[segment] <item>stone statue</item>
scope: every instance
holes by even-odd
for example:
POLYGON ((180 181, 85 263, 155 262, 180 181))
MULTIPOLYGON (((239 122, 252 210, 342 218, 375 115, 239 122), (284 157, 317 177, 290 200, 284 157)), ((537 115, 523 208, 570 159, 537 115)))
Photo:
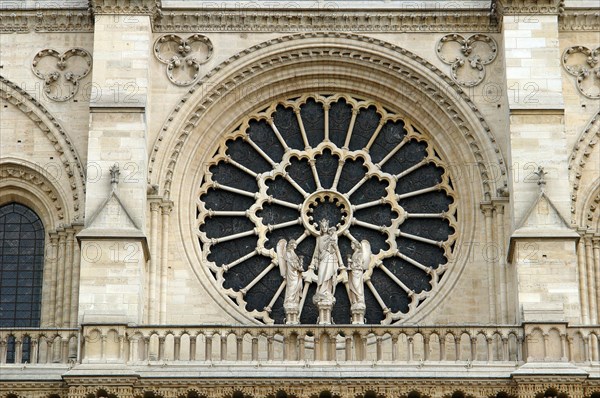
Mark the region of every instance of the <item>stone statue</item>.
POLYGON ((302 272, 304 271, 303 266, 303 257, 297 255, 295 251, 297 244, 293 239, 286 243, 285 239, 281 239, 277 245, 277 257, 281 275, 286 280, 286 286, 284 302, 284 308, 286 315, 286 324, 299 324, 299 309, 303 284, 302 272))
POLYGON ((352 241, 353 255, 348 257, 348 267, 350 275, 348 281, 348 292, 351 305, 352 321, 353 324, 364 324, 364 316, 366 309, 364 293, 364 272, 368 269, 371 258, 371 248, 368 241, 365 240, 361 241, 352 241))
POLYGON ((330 227, 326 219, 320 220, 320 234, 316 239, 316 245, 314 254, 310 265, 317 270, 317 290, 313 299, 315 303, 322 301, 335 303, 334 295, 337 282, 337 278, 340 267, 344 269, 338 245, 338 240, 335 227, 330 227))

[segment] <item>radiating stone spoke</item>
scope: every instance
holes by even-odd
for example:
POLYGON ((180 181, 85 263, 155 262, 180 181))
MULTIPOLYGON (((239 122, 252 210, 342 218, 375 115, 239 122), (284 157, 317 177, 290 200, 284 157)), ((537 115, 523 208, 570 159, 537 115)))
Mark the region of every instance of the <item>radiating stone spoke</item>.
POLYGON ((385 124, 383 121, 380 121, 375 131, 371 137, 369 141, 365 147, 364 149, 367 153, 369 151, 374 142, 377 138, 382 128, 385 124))
POLYGON ((234 166, 248 174, 254 178, 257 178, 258 174, 241 164, 236 161, 230 157, 228 157, 224 160, 228 163, 234 166))
POLYGON ((214 238, 210 240, 215 244, 222 243, 228 241, 245 237, 254 235, 258 234, 256 228, 251 230, 234 234, 225 236, 220 238, 214 238))
POLYGON ((277 163, 273 161, 269 156, 269 155, 264 152, 250 137, 251 136, 245 136, 245 141, 249 143, 257 152, 258 153, 273 167, 275 167, 277 163))
POLYGON ((314 159, 310 159, 309 162, 313 176, 317 189, 318 190, 322 189, 322 185, 320 180, 316 166, 316 162, 314 159))
POLYGON ((410 289, 384 265, 382 263, 379 267, 383 272, 407 293, 413 293, 411 289, 410 289))
POLYGON ((392 157, 406 144, 409 140, 405 137, 397 146, 384 157, 381 161, 376 164, 376 166, 380 168, 392 157))
POLYGON ((243 190, 225 185, 221 184, 217 182, 212 182, 212 187, 216 189, 219 189, 230 192, 253 198, 257 198, 258 194, 257 193, 253 193, 243 190))
POLYGON ((255 249, 255 250, 245 255, 230 263, 223 265, 222 267, 224 270, 226 272, 237 265, 238 265, 251 258, 258 254, 258 250, 255 249))
POLYGON ((295 114, 297 118, 301 134, 302 139, 306 150, 310 149, 310 144, 309 144, 304 125, 302 119, 301 114, 299 110, 295 110, 295 114))
POLYGON ((278 229, 284 228, 295 225, 301 224, 302 222, 301 218, 298 218, 298 219, 285 222, 277 224, 271 225, 272 224, 267 225, 267 226, 270 231, 278 229))
POLYGON ((409 218, 432 218, 443 219, 446 217, 445 213, 441 212, 443 213, 406 213, 408 219, 409 218))
POLYGON ((381 233, 385 232, 386 228, 385 226, 381 226, 362 221, 355 218, 352 221, 352 225, 356 225, 371 229, 381 233))
POLYGON ((405 233, 399 230, 396 234, 398 236, 408 238, 417 241, 430 244, 438 247, 442 247, 443 246, 443 242, 437 241, 419 236, 407 233, 405 233))
POLYGON ((218 216, 227 217, 235 217, 239 216, 246 217, 248 213, 245 211, 221 211, 211 210, 209 209, 207 213, 209 217, 220 217, 218 216))
POLYGON ((284 279, 275 293, 273 297, 265 309, 266 311, 270 313, 275 303, 283 291, 286 285, 286 280, 284 279))
POLYGON ((394 179, 398 180, 404 177, 412 172, 429 163, 429 159, 423 159, 423 160, 410 167, 398 174, 394 175, 394 179))
POLYGON ((287 144, 284 139, 281 135, 277 127, 274 123, 272 119, 271 120, 270 118, 268 122, 276 136, 286 152, 287 152, 291 149, 287 144))
POLYGON ((355 124, 358 111, 357 109, 353 109, 352 115, 348 130, 347 131, 345 141, 342 149, 348 150, 355 124))
POLYGON ((246 295, 248 291, 258 283, 267 273, 273 269, 276 265, 273 261, 270 264, 245 287, 239 290, 244 295, 246 295))
POLYGON ((367 181, 368 181, 369 177, 368 175, 365 175, 355 186, 346 193, 347 196, 349 197, 357 190, 367 181))
POLYGON ((415 260, 408 256, 400 252, 396 252, 396 256, 402 259, 420 269, 429 274, 431 272, 431 268, 424 265, 415 260))
POLYGON ((353 211, 355 211, 368 208, 371 207, 377 206, 382 204, 385 203, 385 199, 381 198, 370 202, 368 202, 361 204, 352 206, 353 211))
POLYGON ((384 301, 383 300, 377 290, 374 286, 370 280, 366 282, 365 282, 369 289, 373 294, 376 300, 382 309, 385 315, 391 311, 384 301))
POLYGON ((402 194, 398 194, 397 193, 396 198, 398 201, 404 199, 420 195, 425 193, 437 191, 441 190, 441 189, 440 185, 434 185, 434 186, 402 194))
POLYGON ((275 198, 271 196, 270 195, 267 199, 268 204, 269 203, 274 203, 283 206, 291 208, 298 210, 300 210, 301 206, 301 204, 296 204, 283 200, 275 198))

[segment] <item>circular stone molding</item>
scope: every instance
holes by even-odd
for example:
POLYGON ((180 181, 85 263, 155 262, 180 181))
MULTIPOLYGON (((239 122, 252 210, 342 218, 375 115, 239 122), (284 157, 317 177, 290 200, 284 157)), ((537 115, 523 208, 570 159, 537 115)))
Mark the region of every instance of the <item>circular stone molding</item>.
MULTIPOLYGON (((302 275, 304 282, 300 307, 300 322, 306 324, 317 323, 318 310, 313 302, 317 279, 314 271, 309 265, 314 255, 320 220, 326 219, 337 234, 340 254, 344 267, 352 253, 351 242, 368 240, 371 250, 370 267, 363 273, 367 323, 389 323, 406 320, 417 312, 421 303, 436 293, 444 274, 449 270, 457 236, 457 198, 448 169, 426 134, 422 134, 409 119, 396 114, 373 101, 347 94, 309 94, 278 101, 245 117, 234 131, 224 134, 207 165, 197 196, 197 232, 202 253, 202 266, 207 267, 221 293, 250 317, 268 324, 286 322, 283 305, 285 282, 278 269, 276 244, 282 239, 295 240, 304 271, 302 275)), ((351 322, 347 272, 342 268, 337 275, 337 286, 332 317, 337 325, 351 322)))

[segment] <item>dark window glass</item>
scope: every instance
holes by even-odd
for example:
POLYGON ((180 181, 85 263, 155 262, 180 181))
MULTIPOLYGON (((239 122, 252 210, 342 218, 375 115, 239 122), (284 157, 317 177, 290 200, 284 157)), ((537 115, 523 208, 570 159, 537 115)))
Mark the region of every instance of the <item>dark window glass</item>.
MULTIPOLYGON (((4 232, 0 236, 0 290, 0 327, 39 327, 40 321, 41 293, 41 284, 43 272, 43 255, 33 255, 43 253, 45 236, 43 226, 37 214, 27 207, 16 203, 0 206, 0 231, 4 232)), ((22 347, 29 347, 28 343, 22 347)))

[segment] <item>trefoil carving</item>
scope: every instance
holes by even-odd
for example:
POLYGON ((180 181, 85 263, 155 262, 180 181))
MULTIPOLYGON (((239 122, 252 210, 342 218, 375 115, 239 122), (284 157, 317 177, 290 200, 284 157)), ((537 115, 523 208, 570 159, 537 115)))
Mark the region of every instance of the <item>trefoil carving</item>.
POLYGON ((59 102, 63 102, 72 98, 77 94, 79 87, 79 81, 88 75, 92 67, 92 56, 87 50, 80 48, 73 48, 61 53, 53 49, 45 49, 37 53, 32 62, 32 69, 34 74, 39 78, 44 80, 44 93, 49 99, 59 102))
POLYGON ((477 86, 485 79, 485 66, 493 62, 497 55, 497 45, 494 39, 488 35, 480 34, 475 34, 467 37, 457 34, 450 34, 442 37, 438 42, 436 48, 436 53, 441 61, 451 66, 451 76, 458 84, 467 87, 477 86))
POLYGON ((180 86, 186 86, 194 83, 200 75, 200 66, 205 63, 211 58, 213 51, 213 47, 212 43, 206 36, 198 34, 192 35, 185 39, 175 34, 168 34, 160 37, 156 40, 154 47, 154 53, 157 59, 162 63, 167 65, 166 72, 168 79, 174 84, 180 86))
POLYGON ((593 49, 583 46, 574 46, 566 49, 562 57, 562 62, 563 66, 568 73, 576 77, 576 86, 580 93, 586 97, 592 99, 600 99, 600 46, 593 49))

